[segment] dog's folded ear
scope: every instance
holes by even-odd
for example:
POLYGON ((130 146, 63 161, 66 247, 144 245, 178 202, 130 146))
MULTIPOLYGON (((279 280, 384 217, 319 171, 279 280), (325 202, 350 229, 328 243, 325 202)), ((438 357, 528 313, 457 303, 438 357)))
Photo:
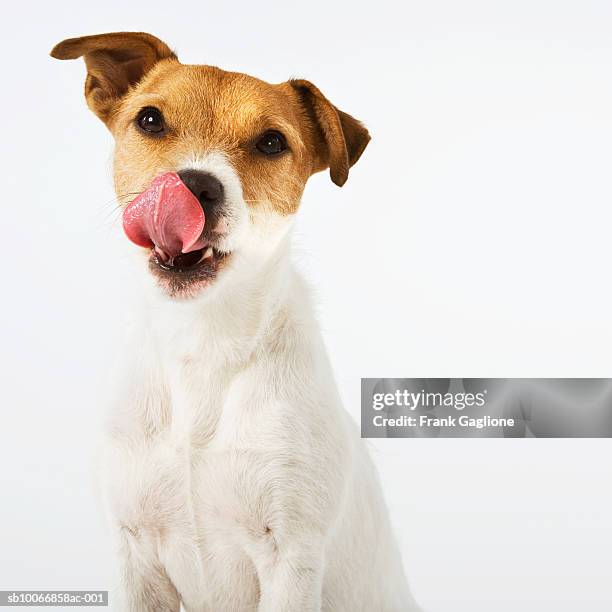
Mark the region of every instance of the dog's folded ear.
POLYGON ((52 49, 51 56, 62 60, 84 58, 87 69, 87 76, 85 86, 85 95, 88 105, 105 123, 109 124, 116 102, 134 85, 159 61, 171 58, 176 59, 174 52, 163 42, 154 36, 147 33, 129 32, 119 32, 68 39, 61 42, 52 49))
POLYGON ((318 88, 308 81, 304 80, 291 80, 290 84, 296 90, 309 121, 314 126, 316 154, 318 163, 316 170, 321 170, 329 167, 332 181, 338 186, 342 186, 348 178, 349 169, 357 162, 370 140, 370 136, 367 129, 357 120, 348 114, 338 109, 322 94, 318 88))

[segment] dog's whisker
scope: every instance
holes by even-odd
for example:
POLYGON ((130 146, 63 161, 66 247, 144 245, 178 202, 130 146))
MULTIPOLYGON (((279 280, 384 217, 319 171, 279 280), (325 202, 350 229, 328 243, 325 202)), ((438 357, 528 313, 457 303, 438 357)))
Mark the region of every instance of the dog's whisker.
POLYGON ((141 193, 137 191, 127 192, 118 194, 114 197, 104 202, 100 205, 98 214, 100 219, 97 225, 100 229, 108 230, 115 227, 118 221, 120 220, 123 208, 122 207, 129 203, 132 199, 141 193))

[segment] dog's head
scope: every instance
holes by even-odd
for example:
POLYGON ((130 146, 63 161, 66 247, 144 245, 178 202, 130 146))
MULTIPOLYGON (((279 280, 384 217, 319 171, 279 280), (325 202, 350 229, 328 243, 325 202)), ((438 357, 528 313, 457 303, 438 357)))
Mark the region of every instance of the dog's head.
MULTIPOLYGON (((341 187, 348 178, 349 168, 358 160, 369 140, 368 132, 356 119, 334 107, 312 83, 299 79, 273 85, 241 73, 227 72, 211 66, 181 64, 171 49, 156 37, 145 33, 113 33, 64 40, 50 52, 58 60, 84 57, 87 68, 85 95, 89 107, 108 127, 115 138, 114 181, 119 202, 125 208, 165 174, 190 191, 203 208, 203 232, 187 252, 170 253, 163 243, 164 227, 145 235, 147 264, 161 286, 171 297, 189 297, 227 276, 256 273, 274 253, 298 207, 306 181, 313 173, 329 168, 332 181, 341 187)), ((190 212, 177 213, 170 200, 162 211, 169 223, 180 234, 190 212)))

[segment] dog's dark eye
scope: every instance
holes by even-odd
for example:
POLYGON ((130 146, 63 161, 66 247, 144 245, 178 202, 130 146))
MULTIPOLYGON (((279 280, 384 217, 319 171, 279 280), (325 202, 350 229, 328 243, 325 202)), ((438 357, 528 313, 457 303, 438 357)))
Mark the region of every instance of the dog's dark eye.
POLYGON ((164 124, 162 115, 160 111, 154 108, 146 108, 139 112, 137 119, 137 125, 144 131, 150 133, 159 134, 164 131, 164 124))
POLYGON ((272 155, 280 153, 287 149, 287 144, 283 135, 276 131, 268 131, 263 134, 257 142, 256 145, 257 150, 266 155, 272 155))

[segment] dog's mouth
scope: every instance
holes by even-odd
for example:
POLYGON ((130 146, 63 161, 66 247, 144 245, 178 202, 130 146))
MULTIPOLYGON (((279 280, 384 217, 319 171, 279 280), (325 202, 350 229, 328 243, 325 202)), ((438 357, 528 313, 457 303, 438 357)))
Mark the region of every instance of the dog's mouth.
POLYGON ((208 243, 202 248, 175 256, 167 255, 164 251, 157 247, 153 248, 151 254, 151 262, 161 270, 166 272, 179 274, 184 273, 188 273, 202 269, 207 269, 214 272, 218 267, 221 260, 225 259, 231 253, 223 252, 208 243))
POLYGON ((203 248, 173 256, 169 256, 158 247, 151 249, 149 260, 149 268, 162 290, 172 297, 179 298, 192 298, 214 282, 220 271, 231 257, 231 253, 220 250, 211 244, 205 244, 203 248))

